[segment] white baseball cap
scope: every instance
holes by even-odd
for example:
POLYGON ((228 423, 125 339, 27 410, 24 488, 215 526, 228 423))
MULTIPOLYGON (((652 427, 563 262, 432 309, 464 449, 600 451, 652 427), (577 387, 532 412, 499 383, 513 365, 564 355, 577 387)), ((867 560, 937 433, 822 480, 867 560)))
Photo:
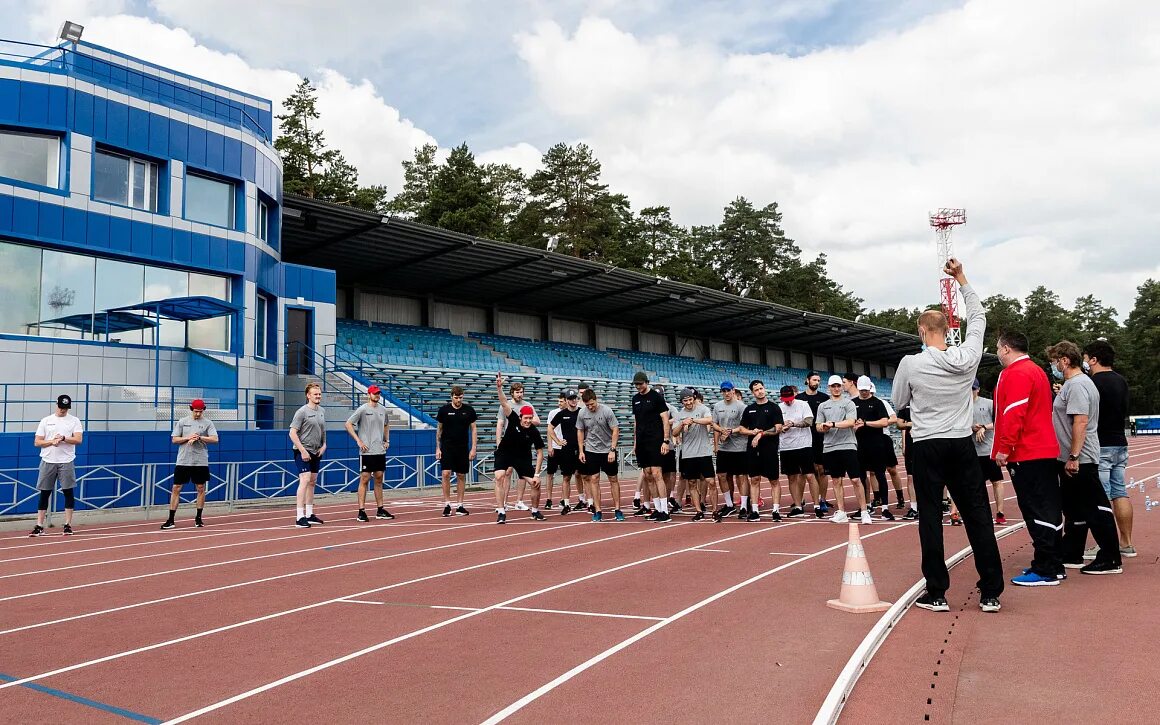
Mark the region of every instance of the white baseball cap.
POLYGON ((863 375, 858 378, 856 384, 857 390, 872 390, 874 386, 872 382, 868 376, 863 375))
POLYGON ((831 375, 828 381, 828 385, 843 385, 843 379, 840 375, 831 375))

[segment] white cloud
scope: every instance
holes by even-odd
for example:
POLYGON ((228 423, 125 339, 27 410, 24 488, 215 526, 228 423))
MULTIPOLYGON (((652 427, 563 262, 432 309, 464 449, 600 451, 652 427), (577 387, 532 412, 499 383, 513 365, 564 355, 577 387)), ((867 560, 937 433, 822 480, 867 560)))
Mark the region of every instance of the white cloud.
POLYGON ((530 175, 540 168, 543 152, 528 143, 520 143, 515 145, 483 152, 477 155, 477 161, 480 165, 494 163, 505 163, 523 171, 525 175, 530 175))

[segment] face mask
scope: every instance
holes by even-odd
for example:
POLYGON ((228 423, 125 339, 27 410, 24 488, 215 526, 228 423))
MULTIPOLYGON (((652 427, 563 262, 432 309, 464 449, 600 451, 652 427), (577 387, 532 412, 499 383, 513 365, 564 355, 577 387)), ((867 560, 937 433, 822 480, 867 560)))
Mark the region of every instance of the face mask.
POLYGON ((1052 374, 1055 379, 1060 380, 1064 379, 1064 375, 1062 371, 1058 369, 1058 368, 1055 364, 1051 365, 1051 370, 1052 374))
POLYGON ((1086 361, 1082 362, 1082 368, 1085 373, 1089 373, 1090 371, 1090 367, 1089 362, 1086 361))

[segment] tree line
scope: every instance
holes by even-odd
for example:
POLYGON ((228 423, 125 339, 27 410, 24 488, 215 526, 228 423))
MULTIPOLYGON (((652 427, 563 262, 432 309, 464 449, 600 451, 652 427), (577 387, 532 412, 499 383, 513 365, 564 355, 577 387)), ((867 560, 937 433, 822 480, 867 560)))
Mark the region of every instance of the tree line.
MULTIPOLYGON (((601 177, 601 164, 588 145, 559 143, 544 152, 539 168, 530 175, 507 164, 480 164, 465 143, 453 148, 443 162, 437 161, 438 147, 425 144, 403 163, 403 186, 392 196, 384 186, 359 186, 357 169, 337 150, 328 147, 320 127, 315 89, 306 78, 284 102, 275 146, 283 158, 284 191, 408 219, 465 234, 553 251, 673 280, 914 334, 919 308, 864 309, 862 300, 830 278, 825 254, 804 260, 801 248, 781 230, 782 214, 776 202, 761 204, 739 196, 723 208, 720 223, 687 227, 674 223, 669 206, 652 206, 635 210, 626 195, 613 192, 601 177)), ((1118 350, 1117 368, 1128 378, 1132 391, 1132 413, 1160 412, 1160 284, 1150 279, 1139 287, 1135 307, 1124 324, 1118 323, 1117 312, 1090 294, 1077 299, 1071 309, 1063 307, 1057 294, 1041 285, 1022 300, 998 294, 986 298, 990 347, 998 330, 1017 329, 1028 335, 1033 358, 1045 365, 1045 347, 1066 338, 1083 345, 1103 336, 1118 350)), ((985 367, 980 374, 985 387, 992 388, 999 370, 985 367)))

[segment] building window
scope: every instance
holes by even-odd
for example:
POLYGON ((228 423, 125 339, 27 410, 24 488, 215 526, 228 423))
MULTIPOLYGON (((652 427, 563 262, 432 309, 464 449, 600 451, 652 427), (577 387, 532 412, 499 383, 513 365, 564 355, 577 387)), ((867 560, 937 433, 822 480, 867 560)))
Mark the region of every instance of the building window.
POLYGON ((60 181, 60 137, 53 135, 39 134, 0 129, 0 176, 34 185, 59 189, 60 181))
MULTIPOLYGON (((188 347, 218 351, 230 351, 230 328, 231 316, 222 316, 209 319, 187 322, 188 347)), ((230 297, 229 280, 224 277, 189 272, 188 291, 191 296, 205 296, 229 302, 230 297)))
POLYGON ((4 300, 0 307, 0 333, 19 334, 23 335, 34 334, 40 311, 40 274, 42 249, 0 242, 0 269, 19 271, 13 274, 0 275, 0 299, 4 300))
POLYGON ((255 314, 255 358, 270 359, 269 340, 269 324, 273 319, 269 312, 271 304, 271 299, 265 295, 258 293, 256 297, 255 314))
POLYGON ((187 174, 185 182, 185 219, 202 222, 221 227, 234 229, 234 187, 231 183, 193 174, 187 174))
POLYGON ((97 149, 93 159, 94 170, 93 177, 93 198, 101 201, 105 201, 156 213, 158 206, 159 165, 151 161, 125 156, 97 149))
POLYGON ((260 201, 258 205, 257 234, 258 238, 264 242, 269 243, 269 208, 266 203, 260 201))

